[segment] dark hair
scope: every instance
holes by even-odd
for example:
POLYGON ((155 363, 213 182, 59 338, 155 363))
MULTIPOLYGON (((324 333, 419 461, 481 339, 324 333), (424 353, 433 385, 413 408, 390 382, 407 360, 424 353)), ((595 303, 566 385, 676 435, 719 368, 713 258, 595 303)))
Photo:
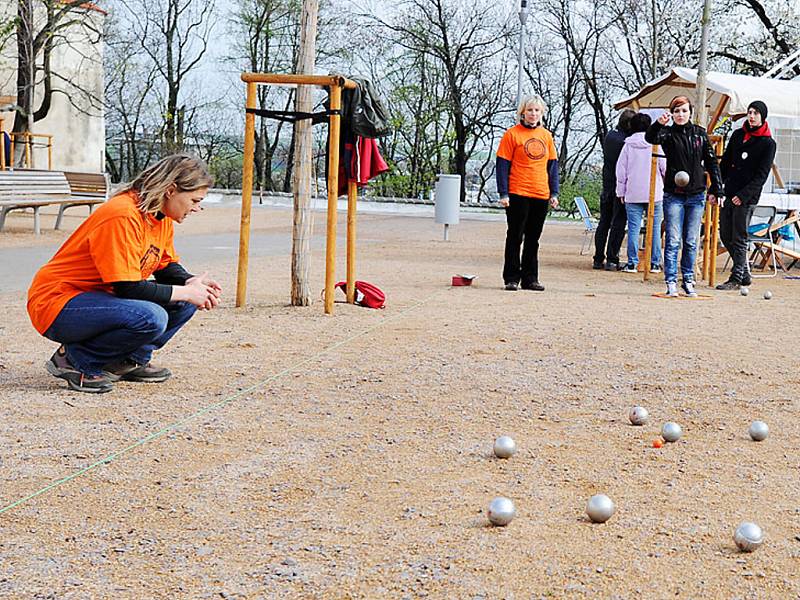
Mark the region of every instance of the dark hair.
POLYGON ((627 108, 622 111, 619 117, 618 126, 620 130, 627 134, 632 132, 630 130, 630 125, 631 119, 638 113, 631 109, 627 108))
POLYGON ((631 133, 635 133, 642 132, 646 131, 652 122, 651 117, 646 113, 638 113, 631 119, 630 126, 631 133))

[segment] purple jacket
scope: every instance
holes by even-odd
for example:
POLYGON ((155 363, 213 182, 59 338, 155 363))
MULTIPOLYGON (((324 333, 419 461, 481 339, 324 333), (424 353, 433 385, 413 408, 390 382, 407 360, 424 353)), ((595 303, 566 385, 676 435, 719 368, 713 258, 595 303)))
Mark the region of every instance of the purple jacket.
MULTIPOLYGON (((640 132, 629 136, 626 140, 616 166, 616 197, 624 198, 626 203, 648 203, 650 191, 651 154, 652 146, 644 138, 645 132, 640 132)), ((666 159, 661 156, 658 160, 655 195, 655 202, 661 202, 663 198, 663 180, 666 170, 666 159)), ((657 150, 660 155, 662 150, 658 146, 657 150)))

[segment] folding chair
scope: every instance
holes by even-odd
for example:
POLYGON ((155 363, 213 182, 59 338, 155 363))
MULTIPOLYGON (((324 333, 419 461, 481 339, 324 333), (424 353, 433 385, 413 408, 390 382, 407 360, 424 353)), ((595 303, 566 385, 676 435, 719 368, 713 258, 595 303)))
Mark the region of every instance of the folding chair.
POLYGON ((583 220, 585 227, 584 235, 581 247, 580 255, 584 255, 591 247, 594 239, 594 235, 596 228, 595 223, 591 216, 587 203, 583 197, 574 197, 574 202, 583 220))
POLYGON ((777 273, 777 265, 775 251, 770 247, 773 243, 773 234, 769 231, 776 217, 777 211, 775 207, 757 205, 752 208, 751 224, 748 229, 748 235, 747 239, 751 277, 775 277, 777 273), (772 265, 772 273, 757 275, 752 273, 756 260, 761 259, 760 269, 764 271, 771 259, 772 265), (752 222, 755 218, 760 220, 756 224, 752 222), (750 251, 751 245, 753 249, 750 251))

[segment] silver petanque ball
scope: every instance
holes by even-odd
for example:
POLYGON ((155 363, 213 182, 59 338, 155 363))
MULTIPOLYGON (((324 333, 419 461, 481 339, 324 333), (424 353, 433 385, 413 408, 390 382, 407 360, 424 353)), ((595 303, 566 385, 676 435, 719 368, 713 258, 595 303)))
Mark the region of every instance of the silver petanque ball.
POLYGON ((635 406, 630 409, 628 416, 630 423, 637 426, 646 424, 648 420, 649 416, 647 409, 641 406, 635 406))
POLYGON ((743 296, 747 296, 749 293, 749 288, 746 286, 741 286, 740 289, 740 294, 743 296))
POLYGON ((763 295, 763 297, 765 300, 769 300, 771 299, 773 295, 771 291, 770 290, 766 290, 763 295))
POLYGON ((750 522, 742 522, 737 528, 734 535, 734 540, 740 551, 747 552, 752 552, 758 548, 763 542, 764 537, 762 529, 756 523, 750 522))
POLYGON ((515 508, 513 503, 510 499, 503 497, 497 497, 491 501, 487 511, 487 515, 490 522, 496 526, 504 526, 508 524, 512 521, 516 514, 515 508))
POLYGON ((613 501, 607 496, 603 494, 598 494, 591 497, 587 504, 586 513, 593 522, 598 523, 606 522, 615 513, 615 507, 613 501))
POLYGON ((762 441, 767 438, 769 431, 768 425, 765 422, 758 420, 752 422, 749 428, 748 432, 751 438, 755 441, 762 441))
POLYGON ((679 171, 675 174, 674 179, 676 186, 680 187, 684 187, 690 183, 690 177, 688 173, 684 171, 679 171))
POLYGON ((682 430, 679 424, 672 422, 666 422, 662 427, 661 434, 663 438, 666 442, 675 442, 679 440, 682 435, 682 430))
POLYGON ((503 459, 508 458, 515 454, 517 448, 514 440, 509 436, 499 436, 495 441, 493 449, 496 457, 503 459))

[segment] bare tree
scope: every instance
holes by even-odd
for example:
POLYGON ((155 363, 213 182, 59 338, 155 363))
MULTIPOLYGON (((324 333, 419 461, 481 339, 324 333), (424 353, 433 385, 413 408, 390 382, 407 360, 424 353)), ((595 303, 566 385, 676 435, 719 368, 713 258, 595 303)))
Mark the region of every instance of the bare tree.
POLYGON ((161 92, 163 119, 161 134, 164 154, 169 154, 183 149, 187 115, 187 107, 183 101, 182 90, 187 78, 200 64, 207 50, 213 24, 212 17, 214 9, 214 0, 118 0, 126 12, 126 20, 130 27, 133 38, 139 42, 139 47, 155 67, 161 83, 157 88, 161 92))
POLYGON ((491 77, 492 72, 497 69, 499 57, 508 51, 502 31, 502 25, 491 18, 492 12, 486 2, 461 3, 444 0, 405 0, 399 4, 399 16, 390 22, 374 18, 394 34, 393 38, 396 45, 409 51, 424 54, 441 67, 445 95, 452 120, 451 154, 449 160, 451 172, 461 175, 461 202, 466 198, 467 165, 478 141, 495 126, 490 116, 496 113, 505 95, 504 82, 498 82, 491 77))
MULTIPOLYGON (((62 93, 80 109, 89 111, 100 106, 102 101, 90 92, 81 88, 69 78, 62 76, 53 69, 52 60, 54 53, 59 46, 70 43, 69 35, 79 35, 95 43, 100 39, 101 33, 95 21, 91 17, 96 9, 81 0, 17 0, 17 14, 15 22, 17 59, 16 84, 17 96, 13 132, 30 132, 34 122, 42 120, 48 115, 55 94, 62 93), (42 87, 41 97, 36 98, 36 88, 39 83, 42 87)), ((11 32, 10 24, 5 24, 0 29, 11 32)))

